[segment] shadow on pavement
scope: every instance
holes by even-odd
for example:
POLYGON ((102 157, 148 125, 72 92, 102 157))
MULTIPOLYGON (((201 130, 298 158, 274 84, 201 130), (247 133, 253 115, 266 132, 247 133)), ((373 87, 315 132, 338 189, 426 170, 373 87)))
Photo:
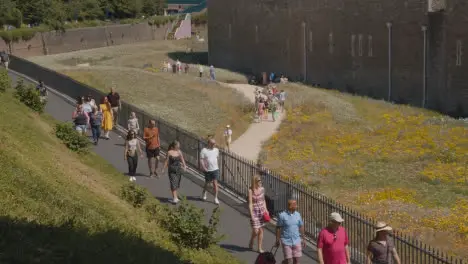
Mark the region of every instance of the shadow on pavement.
POLYGON ((224 249, 232 253, 233 252, 240 252, 253 251, 250 248, 246 247, 239 246, 235 245, 225 244, 220 244, 219 246, 224 249))
POLYGON ((106 230, 99 232, 92 231, 82 227, 71 219, 58 225, 46 225, 24 219, 18 219, 2 216, 0 220, 0 263, 46 263, 51 264, 74 263, 168 263, 181 263, 180 259, 172 253, 145 241, 138 234, 126 232, 110 227, 106 230))

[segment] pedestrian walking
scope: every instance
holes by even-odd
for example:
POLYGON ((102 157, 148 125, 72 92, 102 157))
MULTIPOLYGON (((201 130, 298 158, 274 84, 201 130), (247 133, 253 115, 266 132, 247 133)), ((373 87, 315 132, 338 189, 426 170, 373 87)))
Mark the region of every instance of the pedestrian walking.
POLYGON ((83 110, 89 115, 93 110, 93 107, 90 101, 90 99, 87 95, 85 98, 84 96, 84 100, 82 106, 83 106, 83 110))
POLYGON ((330 220, 328 226, 322 230, 319 234, 317 242, 319 264, 351 264, 349 248, 348 247, 349 242, 347 234, 345 229, 342 225, 344 220, 339 213, 333 212, 330 216, 330 220))
POLYGON ((93 143, 97 146, 101 135, 101 127, 103 120, 103 115, 99 108, 98 107, 94 107, 93 110, 89 116, 90 118, 90 125, 92 133, 93 143))
POLYGON ((41 102, 45 102, 47 99, 48 93, 47 89, 42 80, 39 80, 39 82, 37 86, 36 85, 36 89, 39 94, 41 102))
POLYGON ((139 129, 140 129, 139 125, 139 121, 137 117, 136 116, 135 112, 131 112, 130 117, 127 124, 129 132, 131 130, 135 131, 136 135, 140 134, 139 133, 139 129))
POLYGON ((135 177, 138 164, 138 157, 139 159, 138 153, 143 158, 143 154, 141 150, 140 143, 136 136, 136 133, 132 130, 131 129, 128 133, 126 138, 125 145, 124 160, 126 160, 128 164, 128 174, 130 177, 129 181, 136 181, 135 177))
POLYGON ((230 151, 231 142, 232 140, 232 129, 231 131, 230 125, 227 125, 225 129, 224 134, 225 144, 228 151, 230 151))
POLYGON ((258 113, 257 114, 259 118, 259 122, 262 122, 264 114, 264 110, 265 106, 263 98, 260 97, 258 101, 257 109, 258 113))
POLYGON ((10 59, 8 53, 5 51, 3 51, 0 55, 1 62, 3 65, 7 70, 9 69, 9 65, 10 59))
POLYGON ((183 172, 186 171, 186 164, 182 153, 180 149, 180 144, 177 140, 172 142, 169 146, 164 166, 164 169, 168 168, 168 175, 170 183, 170 187, 172 195, 172 199, 171 202, 176 205, 179 201, 177 191, 180 187, 180 184, 183 172))
POLYGON ((188 74, 190 66, 188 65, 190 64, 185 63, 184 66, 184 73, 187 74, 188 74))
POLYGON ((75 125, 75 129, 78 133, 82 135, 86 135, 86 131, 89 124, 89 117, 87 113, 83 110, 83 106, 81 105, 77 105, 74 112, 73 111, 72 118, 75 125))
POLYGON ((113 114, 111 105, 108 99, 108 97, 104 97, 101 106, 100 104, 100 108, 103 114, 102 128, 104 131, 104 138, 108 140, 110 139, 110 132, 112 129, 114 124, 113 123, 114 117, 113 119, 113 114))
POLYGON ((276 97, 273 97, 272 101, 270 105, 270 107, 272 115, 273 122, 275 122, 278 117, 278 103, 276 97))
POLYGON ((210 79, 214 81, 216 79, 215 76, 215 70, 213 65, 211 65, 209 70, 210 74, 210 79))
POLYGON ((198 66, 199 78, 201 79, 203 76, 204 69, 202 65, 200 63, 198 66))
POLYGON ((91 94, 88 94, 86 98, 86 102, 87 100, 93 109, 94 108, 98 107, 98 106, 93 98, 91 94))
POLYGON ((284 112, 284 106, 286 98, 286 94, 287 95, 285 91, 284 90, 280 90, 282 91, 280 92, 278 98, 279 96, 279 104, 281 108, 281 112, 284 112))
POLYGON ((218 165, 219 149, 215 147, 216 143, 214 139, 210 137, 207 148, 202 148, 200 155, 200 163, 201 169, 205 174, 205 182, 202 194, 202 199, 205 200, 207 199, 207 188, 209 183, 213 183, 214 192, 215 194, 214 203, 219 205, 218 194, 219 167, 218 165))
POLYGON ((154 176, 158 177, 157 171, 158 167, 160 151, 160 145, 159 130, 156 126, 155 120, 150 120, 148 126, 144 130, 144 139, 146 142, 146 152, 148 161, 148 165, 150 173, 150 177, 154 176))
POLYGON ((263 228, 266 223, 270 220, 270 216, 266 206, 265 199, 265 191, 263 187, 261 181, 261 177, 258 175, 254 175, 252 179, 251 185, 249 189, 248 197, 250 217, 250 221, 252 228, 252 232, 251 237, 249 243, 249 248, 253 251, 253 247, 255 238, 259 239, 258 240, 258 246, 257 248, 259 253, 263 253, 263 232, 264 232, 263 228))
POLYGON ((110 103, 113 115, 113 123, 115 126, 119 124, 118 121, 119 116, 119 112, 121 108, 121 104, 120 97, 119 93, 116 92, 114 87, 112 87, 109 94, 108 93, 107 97, 110 103))
POLYGON ((288 208, 284 211, 279 214, 278 217, 276 232, 276 246, 282 245, 283 249, 284 259, 283 263, 288 264, 299 264, 300 259, 302 256, 302 250, 305 246, 304 233, 304 224, 301 216, 299 212, 297 212, 297 201, 293 199, 288 199, 288 208))
POLYGON ((389 237, 389 233, 393 230, 390 226, 383 222, 377 222, 375 231, 376 235, 374 239, 370 241, 367 250, 367 259, 366 264, 392 264, 394 259, 396 264, 402 264, 398 254, 393 241, 389 237))

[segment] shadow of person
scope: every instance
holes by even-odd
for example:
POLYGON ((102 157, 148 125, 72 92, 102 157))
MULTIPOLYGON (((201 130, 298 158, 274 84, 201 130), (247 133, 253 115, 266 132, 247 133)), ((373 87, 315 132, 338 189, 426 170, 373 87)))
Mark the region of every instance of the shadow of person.
POLYGON ((50 264, 79 263, 95 264, 102 263, 181 263, 182 261, 174 254, 142 239, 140 233, 136 232, 118 230, 112 227, 96 226, 96 231, 81 227, 71 219, 58 225, 43 224, 22 219, 15 219, 3 216, 0 220, 0 263, 46 263, 50 264))

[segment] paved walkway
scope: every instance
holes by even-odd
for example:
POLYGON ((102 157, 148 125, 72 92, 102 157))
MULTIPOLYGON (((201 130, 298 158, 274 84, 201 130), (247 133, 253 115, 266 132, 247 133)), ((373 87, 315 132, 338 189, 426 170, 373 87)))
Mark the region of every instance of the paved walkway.
MULTIPOLYGON (((250 264, 254 263, 258 253, 252 252, 247 248, 250 235, 250 229, 249 218, 244 214, 247 212, 245 204, 223 193, 220 196, 222 211, 221 220, 219 228, 219 232, 226 235, 226 239, 218 244, 240 260, 250 264)), ((110 141, 102 140, 98 146, 93 146, 94 151, 123 173, 127 172, 127 164, 122 158, 124 139, 112 131, 110 141)), ((205 210, 205 212, 210 213, 216 205, 212 202, 213 198, 210 194, 206 203, 198 199, 202 191, 198 181, 194 180, 195 176, 187 174, 182 180, 180 194, 187 197, 194 205, 205 210)), ((169 181, 167 177, 163 176, 159 179, 153 179, 143 176, 137 176, 137 184, 141 185, 148 189, 156 198, 163 202, 167 202, 170 196, 169 181)), ((62 98, 50 92, 46 108, 46 112, 59 121, 70 121, 72 112, 74 107, 62 98)), ((272 232, 266 231, 264 237, 264 249, 269 250, 274 243, 275 237, 272 232)), ((301 264, 318 263, 307 255, 315 256, 315 251, 308 247, 304 250, 308 253, 303 258, 301 264)), ((141 159, 138 167, 137 174, 145 175, 149 174, 145 159, 141 159)), ((282 250, 280 249, 277 254, 277 259, 282 260, 282 250)), ((15 83, 16 76, 12 75, 15 83)))
MULTIPOLYGON (((244 134, 243 134, 232 143, 231 147, 231 151, 235 153, 248 159, 256 162, 260 153, 262 148, 262 144, 269 139, 278 130, 282 120, 286 116, 285 113, 281 113, 276 121, 273 121, 270 114, 268 120, 264 120, 260 123, 252 123, 244 134)), ((254 94, 256 86, 247 84, 225 84, 228 86, 243 93, 250 101, 255 102, 255 94, 254 94)))

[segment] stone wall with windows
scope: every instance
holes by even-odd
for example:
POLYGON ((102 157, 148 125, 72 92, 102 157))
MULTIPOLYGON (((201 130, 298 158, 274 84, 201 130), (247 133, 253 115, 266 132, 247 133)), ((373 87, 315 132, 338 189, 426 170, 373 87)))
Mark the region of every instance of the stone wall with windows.
MULTIPOLYGON (((288 0, 217 0, 208 2, 209 13, 209 58, 211 64, 218 66, 251 73, 270 72, 283 73, 295 80, 303 80, 314 85, 401 103, 427 107, 456 115, 456 109, 462 100, 451 91, 464 90, 466 94, 467 88, 454 88, 447 73, 456 65, 455 56, 448 55, 455 52, 455 32, 445 32, 445 24, 455 23, 451 7, 441 13, 427 14, 427 0, 398 1, 370 0, 288 0)), ((468 116, 468 106, 460 112, 468 116)), ((468 79, 460 74, 456 78, 468 79)), ((467 105, 466 96, 463 102, 467 105)))

